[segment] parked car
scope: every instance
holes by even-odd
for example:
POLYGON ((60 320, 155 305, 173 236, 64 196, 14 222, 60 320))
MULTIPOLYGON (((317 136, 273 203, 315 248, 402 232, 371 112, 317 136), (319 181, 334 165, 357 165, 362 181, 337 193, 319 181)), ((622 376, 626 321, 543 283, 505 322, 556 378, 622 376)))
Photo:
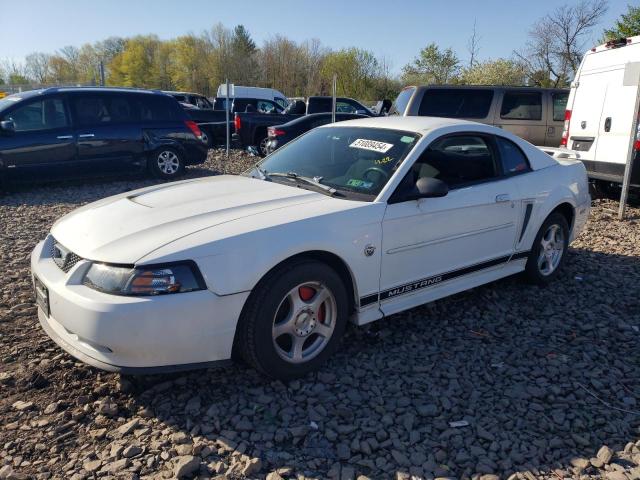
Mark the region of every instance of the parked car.
MULTIPOLYGON (((286 108, 288 106, 289 102, 284 94, 276 89, 259 87, 239 86, 234 86, 231 97, 235 99, 252 98, 266 100, 271 100, 279 104, 282 108, 286 108)), ((226 98, 226 84, 222 84, 218 87, 217 94, 217 98, 226 98)))
POLYGON ((565 127, 562 137, 562 145, 578 153, 578 157, 586 166, 589 176, 606 188, 606 183, 622 183, 626 164, 634 159, 630 180, 631 185, 640 187, 640 132, 635 115, 636 98, 639 89, 640 67, 640 36, 609 41, 586 52, 572 84, 565 116, 565 127))
POLYGON ((206 160, 207 151, 197 124, 191 120, 175 99, 161 92, 116 88, 50 88, 11 95, 0 101, 0 176, 9 181, 21 178, 61 176, 75 176, 88 173, 122 173, 147 170, 161 178, 175 178, 182 174, 186 165, 202 163, 206 160))
MULTIPOLYGON (((314 114, 306 115, 281 125, 268 127, 267 131, 268 135, 267 153, 271 153, 282 146, 306 132, 314 128, 332 123, 332 113, 319 113, 314 114)), ((337 113, 335 118, 336 122, 361 118, 366 118, 365 116, 357 114, 343 113, 337 113)))
MULTIPOLYGON (((215 98, 213 108, 199 108, 192 104, 182 102, 181 104, 189 116, 196 122, 203 133, 208 147, 225 144, 226 140, 227 124, 227 115, 225 111, 225 99, 215 98)), ((231 109, 229 117, 230 134, 234 134, 234 113, 238 112, 253 111, 266 114, 282 112, 284 109, 277 103, 271 100, 258 99, 252 98, 236 98, 231 102, 231 109)))
POLYGON ((478 86, 409 86, 402 90, 389 111, 389 115, 414 116, 428 116, 465 119, 493 125, 508 130, 535 145, 558 147, 560 143, 564 117, 564 112, 569 93, 567 89, 550 89, 525 87, 478 86))
POLYGON ((150 187, 117 195, 83 207, 58 220, 32 253, 31 262, 40 322, 50 337, 76 358, 105 370, 138 373, 201 367, 240 356, 267 376, 285 379, 303 375, 318 368, 336 348, 348 320, 359 325, 522 271, 534 283, 549 284, 561 272, 569 244, 586 223, 590 205, 586 173, 581 162, 559 162, 507 131, 485 125, 457 120, 395 117, 352 120, 316 128, 274 152, 243 176, 222 175, 150 187))
POLYGON ((178 102, 196 107, 200 109, 213 109, 213 104, 209 99, 203 95, 196 93, 187 92, 169 91, 163 91, 163 92, 175 98, 178 102))
MULTIPOLYGON (((294 101, 280 114, 271 113, 266 115, 253 112, 235 113, 234 128, 235 132, 234 143, 242 148, 255 147, 260 156, 264 156, 268 153, 267 144, 269 140, 267 127, 282 124, 309 114, 331 112, 332 106, 332 97, 322 96, 313 96, 308 98, 306 102, 294 101)), ((338 97, 336 103, 336 111, 342 113, 349 113, 370 116, 376 115, 359 102, 350 98, 338 97)))

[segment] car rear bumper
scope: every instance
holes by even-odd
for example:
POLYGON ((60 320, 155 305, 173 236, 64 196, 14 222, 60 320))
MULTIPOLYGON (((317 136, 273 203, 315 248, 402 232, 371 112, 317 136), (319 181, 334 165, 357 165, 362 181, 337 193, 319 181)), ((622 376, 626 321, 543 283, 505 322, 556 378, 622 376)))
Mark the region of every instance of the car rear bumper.
POLYGON ((237 320, 249 292, 223 296, 219 296, 208 290, 152 297, 133 297, 110 295, 90 289, 82 284, 82 279, 91 262, 81 260, 66 274, 53 262, 50 253, 51 236, 37 245, 31 256, 32 273, 48 291, 49 313, 39 306, 38 315, 43 329, 62 348, 81 361, 105 370, 129 373, 148 373, 204 367, 213 363, 230 359, 237 320))
POLYGON ((184 144, 185 156, 185 164, 188 165, 202 164, 206 161, 208 153, 208 149, 206 145, 200 141, 195 142, 191 142, 185 145, 184 144))

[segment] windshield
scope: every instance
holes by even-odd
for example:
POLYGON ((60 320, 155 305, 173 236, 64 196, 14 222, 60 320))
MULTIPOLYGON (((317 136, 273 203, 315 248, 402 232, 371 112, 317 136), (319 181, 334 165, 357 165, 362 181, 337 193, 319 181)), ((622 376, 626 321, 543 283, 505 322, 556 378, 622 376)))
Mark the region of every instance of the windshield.
POLYGON ((341 197, 357 197, 370 201, 374 199, 391 177, 396 169, 414 147, 419 138, 418 133, 376 128, 340 126, 327 128, 317 128, 280 148, 257 165, 261 172, 254 170, 249 174, 254 177, 275 175, 268 180, 282 181, 281 177, 274 174, 288 174, 293 180, 297 177, 305 177, 325 186, 334 188, 341 197))
POLYGON ((14 94, 1 99, 0 100, 0 111, 4 110, 6 108, 12 105, 15 105, 18 101, 22 100, 22 97, 18 96, 19 95, 14 94))

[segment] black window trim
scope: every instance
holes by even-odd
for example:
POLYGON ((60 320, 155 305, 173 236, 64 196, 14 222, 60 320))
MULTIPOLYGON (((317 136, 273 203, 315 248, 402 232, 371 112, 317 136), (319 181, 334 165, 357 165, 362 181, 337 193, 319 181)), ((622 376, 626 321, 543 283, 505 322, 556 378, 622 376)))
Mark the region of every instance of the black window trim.
POLYGON ((42 95, 25 98, 5 110, 0 117, 0 120, 4 120, 15 111, 34 103, 54 99, 60 99, 63 105, 65 117, 67 125, 60 127, 43 129, 29 130, 17 130, 12 133, 15 135, 22 135, 45 132, 53 132, 67 130, 73 128, 75 123, 70 110, 66 95, 62 93, 53 93, 55 94, 42 95))
POLYGON ((500 119, 510 121, 522 122, 531 121, 542 121, 544 117, 544 103, 543 92, 538 90, 525 90, 509 89, 505 89, 502 94, 499 109, 500 119), (539 96, 540 102, 540 114, 539 118, 515 118, 507 117, 503 116, 502 110, 504 103, 505 98, 509 93, 524 94, 522 93, 531 94, 535 94, 539 96))
MULTIPOLYGON (((503 180, 532 171, 530 162, 527 156, 517 144, 511 140, 503 136, 484 132, 465 131, 463 132, 457 132, 441 135, 433 140, 425 147, 412 164, 411 167, 426 153, 431 145, 438 141, 449 138, 464 136, 476 136, 484 139, 491 151, 494 158, 494 165, 497 175, 486 179, 463 183, 449 188, 449 191, 457 190, 487 183, 497 182, 503 180), (522 153, 527 163, 528 169, 518 172, 506 173, 503 168, 502 159, 497 142, 498 137, 513 143, 522 153)), ((389 204, 401 203, 414 200, 403 200, 399 190, 403 184, 404 178, 411 172, 408 171, 391 194, 387 202, 389 204)))

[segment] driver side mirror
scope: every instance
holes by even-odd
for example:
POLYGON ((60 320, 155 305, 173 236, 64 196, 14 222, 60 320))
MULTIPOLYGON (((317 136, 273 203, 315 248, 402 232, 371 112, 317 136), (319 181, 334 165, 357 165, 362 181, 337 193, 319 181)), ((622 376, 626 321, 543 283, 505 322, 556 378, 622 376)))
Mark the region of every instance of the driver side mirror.
POLYGON ((416 189, 421 199, 422 198, 431 198, 442 197, 447 195, 449 190, 447 184, 441 180, 433 178, 427 177, 421 177, 416 183, 416 189))
POLYGON ((13 121, 14 120, 5 120, 0 122, 0 130, 5 131, 3 132, 14 133, 15 131, 15 125, 13 121))
POLYGON ((414 188, 405 195, 402 201, 417 200, 423 198, 432 198, 443 197, 447 195, 449 190, 447 184, 441 180, 428 177, 422 177, 417 180, 414 188))

